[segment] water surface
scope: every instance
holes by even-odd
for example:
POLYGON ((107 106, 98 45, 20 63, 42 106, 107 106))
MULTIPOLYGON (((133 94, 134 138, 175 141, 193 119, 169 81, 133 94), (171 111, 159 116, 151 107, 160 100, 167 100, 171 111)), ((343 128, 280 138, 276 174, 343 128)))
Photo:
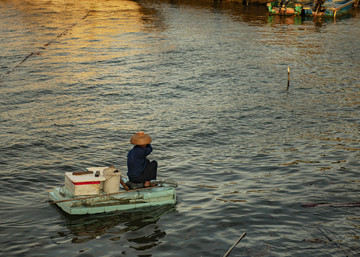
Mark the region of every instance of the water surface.
POLYGON ((229 256, 355 256, 359 254, 359 208, 303 208, 302 203, 339 203, 358 202, 359 184, 359 163, 360 45, 360 14, 357 9, 350 15, 339 19, 314 21, 310 19, 267 17, 266 7, 207 1, 156 1, 34 0, 30 1, 4 0, 0 2, 0 49, 0 130, 0 171, 1 242, 3 256, 222 256, 243 232, 248 234, 229 256), (47 190, 63 184, 64 172, 81 170, 91 166, 114 165, 126 173, 126 154, 131 148, 129 137, 140 129, 152 135, 154 152, 150 156, 159 162, 159 179, 173 178, 179 182, 177 205, 137 212, 70 217, 48 203, 47 190), (287 91, 287 67, 290 67, 290 87, 287 91))

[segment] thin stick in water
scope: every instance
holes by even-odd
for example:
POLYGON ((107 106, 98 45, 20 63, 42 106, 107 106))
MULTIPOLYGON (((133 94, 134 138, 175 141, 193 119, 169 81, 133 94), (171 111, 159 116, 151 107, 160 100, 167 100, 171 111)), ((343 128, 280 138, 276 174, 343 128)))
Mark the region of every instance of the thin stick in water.
POLYGON ((287 90, 289 89, 290 81, 290 69, 288 66, 288 77, 287 90))
POLYGON ((226 253, 223 257, 227 257, 233 249, 246 235, 246 233, 243 233, 233 245, 226 253))

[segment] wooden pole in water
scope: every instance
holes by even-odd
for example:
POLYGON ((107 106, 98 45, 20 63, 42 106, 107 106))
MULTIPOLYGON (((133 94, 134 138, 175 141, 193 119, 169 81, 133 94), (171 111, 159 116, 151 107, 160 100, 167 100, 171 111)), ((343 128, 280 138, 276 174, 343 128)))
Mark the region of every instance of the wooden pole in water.
POLYGON ((288 66, 288 77, 287 90, 289 89, 290 81, 290 70, 288 66))
POLYGON ((243 233, 233 245, 226 253, 223 257, 227 257, 233 249, 246 235, 246 233, 243 233))

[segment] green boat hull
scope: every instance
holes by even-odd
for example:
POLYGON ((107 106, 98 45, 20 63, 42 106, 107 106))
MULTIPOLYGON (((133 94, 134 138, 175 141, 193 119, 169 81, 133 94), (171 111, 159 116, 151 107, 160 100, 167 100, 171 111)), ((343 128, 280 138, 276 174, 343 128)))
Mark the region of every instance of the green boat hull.
POLYGON ((123 190, 117 193, 108 194, 104 193, 93 196, 73 196, 64 186, 55 188, 49 192, 49 196, 50 200, 65 212, 71 215, 79 215, 94 214, 137 209, 147 207, 176 204, 176 193, 175 188, 165 186, 159 187, 145 188, 127 191, 123 190))

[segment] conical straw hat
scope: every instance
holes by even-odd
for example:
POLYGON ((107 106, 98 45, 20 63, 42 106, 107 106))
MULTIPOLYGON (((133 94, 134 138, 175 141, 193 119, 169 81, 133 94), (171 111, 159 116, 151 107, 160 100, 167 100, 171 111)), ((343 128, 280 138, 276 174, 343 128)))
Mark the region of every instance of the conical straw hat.
POLYGON ((135 145, 146 145, 151 143, 152 141, 150 136, 141 131, 136 134, 135 134, 131 137, 130 142, 131 143, 135 145))

